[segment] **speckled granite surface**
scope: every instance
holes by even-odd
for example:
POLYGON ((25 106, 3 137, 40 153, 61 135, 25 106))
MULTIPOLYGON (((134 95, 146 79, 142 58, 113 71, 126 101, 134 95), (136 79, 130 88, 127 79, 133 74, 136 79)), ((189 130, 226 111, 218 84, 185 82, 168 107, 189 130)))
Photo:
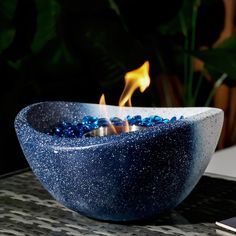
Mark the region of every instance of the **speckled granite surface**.
POLYGON ((189 236, 220 235, 214 223, 216 220, 220 220, 231 217, 236 216, 236 182, 206 177, 202 177, 198 185, 186 200, 173 211, 158 218, 144 222, 138 222, 126 224, 117 224, 102 222, 87 218, 71 211, 63 207, 53 200, 36 179, 29 170, 28 172, 17 174, 13 176, 0 179, 0 235, 15 235, 19 236, 48 235, 104 235, 108 236, 113 235, 138 235, 142 236, 147 235, 185 235, 189 236))
POLYGON ((20 111, 15 120, 15 130, 23 152, 31 168, 43 185, 57 201, 68 208, 100 220, 123 221, 148 219, 174 208, 190 193, 204 172, 215 149, 220 133, 223 122, 223 111, 216 108, 188 108, 122 107, 122 111, 118 106, 103 106, 106 112, 97 104, 70 102, 53 102, 43 102, 30 105, 20 111), (118 135, 87 138, 69 138, 52 136, 48 134, 51 127, 64 121, 69 122, 79 122, 86 116, 104 117, 105 112, 111 117, 125 117, 133 113, 148 117, 156 114, 169 119, 174 116, 179 117, 183 115, 184 119, 169 123, 146 128, 135 132, 124 132, 118 135))

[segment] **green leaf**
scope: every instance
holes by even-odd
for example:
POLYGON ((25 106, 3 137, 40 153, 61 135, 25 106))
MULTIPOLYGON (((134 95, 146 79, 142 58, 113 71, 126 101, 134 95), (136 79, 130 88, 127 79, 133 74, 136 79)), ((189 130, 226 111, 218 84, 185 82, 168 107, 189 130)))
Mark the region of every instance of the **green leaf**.
POLYGON ((230 37, 225 40, 220 44, 216 47, 218 48, 201 51, 196 51, 190 54, 204 61, 205 62, 205 66, 209 73, 216 79, 223 73, 227 73, 228 74, 230 79, 236 79, 236 33, 230 37))
POLYGON ((0 28, 3 27, 9 27, 11 25, 12 19, 14 15, 15 9, 16 11, 17 0, 1 0, 0 3, 0 28))
POLYGON ((22 65, 22 64, 24 60, 25 59, 20 59, 16 61, 8 61, 8 64, 13 68, 16 70, 19 70, 22 65))
POLYGON ((75 62, 74 58, 72 56, 68 50, 66 46, 63 42, 60 42, 56 48, 53 55, 52 54, 51 63, 53 65, 57 65, 62 62, 66 63, 67 64, 74 64, 75 62))
POLYGON ((110 7, 110 8, 114 10, 118 16, 122 15, 120 14, 120 10, 118 6, 115 1, 116 0, 108 0, 110 7))
POLYGON ((15 30, 12 25, 12 21, 16 7, 17 1, 15 0, 1 0, 0 3, 0 53, 6 49, 11 43, 12 42, 15 35, 15 30))
POLYGON ((236 33, 233 34, 233 35, 229 37, 219 44, 217 48, 226 49, 236 49, 236 33))
POLYGON ((143 49, 140 45, 128 32, 124 30, 120 22, 113 19, 112 21, 102 18, 95 18, 88 21, 84 21, 82 26, 78 29, 76 41, 77 40, 79 46, 89 60, 90 67, 100 75, 99 82, 102 88, 108 89, 115 87, 122 80, 125 73, 126 72, 137 67, 137 65, 141 65, 144 61, 143 49))
POLYGON ((15 29, 11 28, 7 29, 1 29, 0 32, 0 53, 2 53, 12 42, 15 35, 15 29))
POLYGON ((216 72, 229 74, 228 75, 230 79, 232 79, 236 80, 236 48, 232 49, 228 49, 216 48, 217 49, 212 49, 201 51, 197 51, 190 53, 194 56, 204 61, 206 69, 211 73, 211 74, 216 72))
POLYGON ((60 6, 57 2, 56 0, 35 0, 37 11, 37 30, 33 41, 31 47, 32 51, 35 53, 39 52, 47 43, 50 40, 55 37, 56 37, 57 33, 56 26, 57 28, 57 23, 60 12, 60 6))
POLYGON ((173 20, 168 23, 164 24, 165 25, 160 26, 159 31, 163 34, 168 34, 173 35, 179 32, 181 32, 185 35, 187 34, 187 30, 191 27, 191 22, 193 9, 194 5, 196 2, 196 0, 183 0, 182 6, 178 14, 173 20))

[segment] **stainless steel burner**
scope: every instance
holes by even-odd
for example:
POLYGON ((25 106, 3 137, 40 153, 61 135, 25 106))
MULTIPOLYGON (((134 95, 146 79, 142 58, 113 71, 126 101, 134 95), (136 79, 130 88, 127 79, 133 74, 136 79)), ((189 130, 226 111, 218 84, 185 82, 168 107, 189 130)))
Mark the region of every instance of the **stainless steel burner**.
POLYGON ((84 134, 84 137, 94 137, 99 136, 99 137, 103 136, 107 136, 119 134, 124 133, 136 131, 143 129, 145 127, 141 126, 134 125, 128 126, 113 126, 112 125, 105 127, 101 127, 97 129, 96 129, 84 134))

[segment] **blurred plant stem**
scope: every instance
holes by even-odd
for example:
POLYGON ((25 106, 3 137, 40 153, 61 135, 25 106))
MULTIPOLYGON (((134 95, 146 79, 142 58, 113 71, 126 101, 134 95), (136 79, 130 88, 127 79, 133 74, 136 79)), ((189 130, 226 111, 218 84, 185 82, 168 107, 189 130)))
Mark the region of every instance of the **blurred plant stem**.
MULTIPOLYGON (((187 29, 185 22, 185 21, 182 14, 179 15, 180 20, 181 30, 184 36, 184 51, 186 51, 187 52, 189 48, 189 39, 187 29)), ((186 52, 184 55, 184 85, 186 85, 188 81, 188 70, 189 60, 189 56, 186 52)), ((184 95, 184 104, 188 103, 187 102, 187 88, 188 87, 184 86, 184 92, 183 97, 184 95)))
MULTIPOLYGON (((194 58, 191 56, 187 56, 187 59, 185 59, 184 64, 185 71, 184 76, 186 76, 185 81, 185 95, 184 93, 185 98, 184 101, 186 106, 193 106, 195 101, 193 95, 193 79, 194 71, 193 62, 194 58), (189 71, 188 69, 186 68, 189 68, 189 71)), ((201 3, 201 0, 197 0, 194 2, 193 9, 191 23, 192 32, 191 35, 191 46, 190 44, 189 46, 188 34, 185 34, 185 49, 193 51, 195 50, 196 32, 196 28, 198 12, 199 7, 201 3)))
POLYGON ((204 76, 204 70, 202 70, 198 79, 197 85, 195 90, 192 102, 192 104, 196 104, 197 99, 199 94, 200 88, 202 84, 204 76))
POLYGON ((211 91, 209 95, 205 104, 205 106, 210 106, 210 104, 216 92, 216 91, 222 84, 228 76, 226 73, 223 73, 219 79, 215 82, 214 87, 211 91))
POLYGON ((115 1, 116 0, 108 0, 110 6, 120 18, 122 24, 125 31, 128 32, 129 32, 129 29, 123 17, 117 4, 115 1))

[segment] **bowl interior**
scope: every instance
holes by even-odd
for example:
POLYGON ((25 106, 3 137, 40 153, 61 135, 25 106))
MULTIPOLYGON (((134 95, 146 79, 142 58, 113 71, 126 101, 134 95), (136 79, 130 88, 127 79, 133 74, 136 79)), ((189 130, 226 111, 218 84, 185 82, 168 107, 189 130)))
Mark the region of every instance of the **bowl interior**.
POLYGON ((26 117, 27 121, 31 127, 40 132, 47 133, 54 124, 60 123, 64 121, 71 122, 77 122, 81 121, 84 116, 88 115, 100 117, 110 118, 115 116, 124 119, 128 115, 132 116, 136 115, 140 115, 144 118, 153 115, 158 115, 164 118, 170 119, 175 115, 178 119, 180 116, 184 116, 184 118, 191 118, 197 115, 207 112, 210 108, 162 108, 140 107, 122 107, 106 105, 90 104, 83 103, 61 102, 45 102, 43 103, 34 104, 27 112, 26 117))

